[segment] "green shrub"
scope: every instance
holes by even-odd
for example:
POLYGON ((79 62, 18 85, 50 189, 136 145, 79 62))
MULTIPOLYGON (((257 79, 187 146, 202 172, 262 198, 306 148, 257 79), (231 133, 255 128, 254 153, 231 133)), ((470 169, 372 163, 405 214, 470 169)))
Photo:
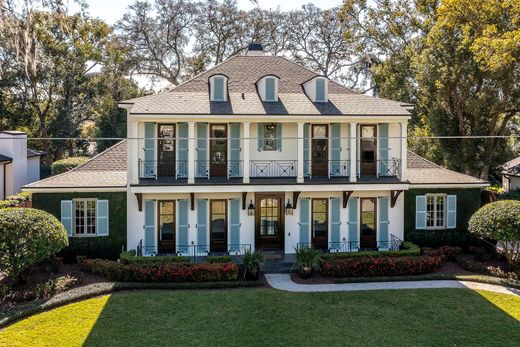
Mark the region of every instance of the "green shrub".
POLYGON ((52 165, 51 171, 52 175, 55 175, 66 172, 86 162, 90 158, 86 157, 70 157, 68 158, 62 159, 54 162, 52 165))
POLYGON ((455 260, 458 255, 462 253, 462 249, 460 247, 444 246, 443 246, 436 249, 423 249, 425 255, 437 257, 440 257, 443 261, 450 260, 455 260))
POLYGON ((224 263, 233 262, 233 258, 231 256, 227 255, 223 256, 208 256, 206 260, 209 263, 224 263))
POLYGON ((469 230, 483 240, 498 240, 501 252, 507 259, 510 265, 514 268, 520 268, 520 201, 512 200, 503 200, 487 204, 479 209, 471 218, 469 224, 469 230))
POLYGON ((419 256, 421 252, 420 248, 416 245, 407 241, 402 243, 403 244, 400 250, 396 251, 372 251, 350 252, 326 253, 321 256, 326 260, 329 260, 351 258, 376 257, 390 257, 413 256, 419 256))
POLYGON ((168 256, 146 257, 139 257, 135 256, 135 250, 131 250, 121 253, 120 260, 122 264, 153 265, 165 264, 172 263, 189 263, 190 261, 188 257, 178 256, 168 256))
POLYGON ((484 242, 474 235, 467 231, 454 229, 447 229, 445 230, 417 230, 411 231, 406 234, 406 239, 420 247, 426 247, 437 248, 443 246, 456 246, 465 249, 471 246, 485 246, 484 242))
POLYGON ((0 271, 6 274, 10 277, 19 277, 25 270, 55 254, 68 245, 67 233, 63 225, 53 216, 47 212, 35 209, 25 208, 7 208, 0 211, 0 250, 4 251, 0 255, 0 271))
POLYGON ((6 200, 1 200, 0 203, 0 209, 8 208, 11 207, 15 207, 31 199, 31 193, 25 192, 21 192, 21 193, 7 197, 6 200))
POLYGON ((36 284, 33 288, 16 291, 11 291, 6 297, 13 300, 18 301, 30 301, 38 299, 45 298, 64 291, 74 286, 80 282, 78 278, 69 275, 59 276, 50 279, 45 282, 36 284))

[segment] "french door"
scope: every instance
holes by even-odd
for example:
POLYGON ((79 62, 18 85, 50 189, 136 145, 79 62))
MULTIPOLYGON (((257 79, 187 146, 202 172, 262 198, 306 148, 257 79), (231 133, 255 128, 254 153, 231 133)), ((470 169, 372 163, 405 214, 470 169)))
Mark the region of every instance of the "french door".
POLYGON ((311 213, 312 227, 312 236, 311 240, 313 248, 325 250, 329 249, 328 248, 328 198, 316 198, 312 200, 312 209, 311 213))
POLYGON ((157 146, 158 150, 157 165, 157 177, 175 177, 175 168, 176 170, 175 161, 175 124, 159 124, 157 128, 158 128, 158 142, 157 146))
POLYGON ((257 249, 276 250, 283 250, 284 246, 284 214, 283 210, 284 194, 270 193, 266 193, 262 194, 255 194, 255 202, 256 206, 255 213, 255 244, 257 249))
POLYGON ((360 238, 360 249, 377 249, 377 213, 376 209, 377 203, 377 198, 361 198, 360 201, 361 205, 360 238))
POLYGON ((376 125, 361 125, 360 129, 361 138, 360 143, 360 176, 376 176, 377 150, 377 129, 376 125))
POLYGON ((209 165, 210 177, 227 177, 227 151, 228 147, 227 132, 227 124, 210 124, 210 161, 209 165))
POLYGON ((158 211, 159 228, 158 229, 158 253, 175 253, 176 249, 176 240, 175 225, 176 221, 175 206, 175 201, 171 200, 172 201, 159 201, 158 206, 159 206, 158 211))
POLYGON ((227 218, 227 200, 221 199, 223 200, 210 200, 210 252, 215 252, 219 253, 223 252, 227 252, 228 245, 227 238, 227 227, 228 223, 227 218))
POLYGON ((328 176, 328 125, 318 125, 314 124, 316 125, 312 125, 311 156, 311 172, 312 176, 317 177, 324 176, 328 176))

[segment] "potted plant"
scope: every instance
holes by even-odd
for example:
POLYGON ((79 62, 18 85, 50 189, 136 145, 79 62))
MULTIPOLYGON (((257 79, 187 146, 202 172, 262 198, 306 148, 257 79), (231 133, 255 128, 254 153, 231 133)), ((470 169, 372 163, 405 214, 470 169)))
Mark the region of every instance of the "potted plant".
POLYGON ((260 268, 264 262, 264 255, 260 252, 255 250, 251 251, 252 250, 247 250, 244 255, 244 278, 250 280, 258 280, 259 278, 260 268))
POLYGON ((324 261, 319 251, 311 247, 307 246, 303 246, 295 249, 296 254, 296 261, 295 266, 298 267, 301 278, 307 279, 311 277, 313 271, 321 271, 321 266, 324 261))

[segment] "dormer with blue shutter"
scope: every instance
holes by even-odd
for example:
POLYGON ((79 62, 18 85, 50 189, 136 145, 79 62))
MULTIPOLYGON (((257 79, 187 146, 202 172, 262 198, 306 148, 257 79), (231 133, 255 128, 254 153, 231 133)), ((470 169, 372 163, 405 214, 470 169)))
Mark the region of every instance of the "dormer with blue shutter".
POLYGON ((214 75, 209 78, 210 96, 210 101, 217 102, 223 102, 227 101, 227 87, 228 77, 224 75, 214 75))
POLYGON ((304 83, 303 85, 305 92, 309 98, 313 102, 319 103, 324 102, 322 103, 328 102, 328 84, 329 80, 323 76, 318 76, 304 83))
POLYGON ((272 75, 268 75, 261 78, 257 81, 257 89, 260 97, 263 102, 278 102, 278 87, 279 77, 272 75))

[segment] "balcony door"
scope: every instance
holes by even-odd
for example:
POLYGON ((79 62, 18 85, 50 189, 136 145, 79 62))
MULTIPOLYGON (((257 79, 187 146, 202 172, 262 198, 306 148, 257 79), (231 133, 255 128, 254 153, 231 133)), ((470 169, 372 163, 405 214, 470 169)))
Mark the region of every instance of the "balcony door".
POLYGON ((328 125, 316 125, 312 125, 311 155, 311 172, 312 176, 317 177, 328 176, 328 125))
POLYGON ((176 170, 175 161, 175 124, 158 124, 158 139, 157 176, 160 177, 175 177, 175 168, 176 170))
POLYGON ((377 150, 377 129, 376 125, 361 125, 360 128, 361 139, 360 142, 360 176, 376 176, 377 150))
POLYGON ((266 193, 258 194, 255 194, 255 245, 257 249, 274 250, 284 250, 284 215, 283 210, 284 194, 272 193, 266 193))
POLYGON ((360 249, 377 249, 377 217, 376 208, 377 198, 360 198, 361 208, 360 236, 360 249))
POLYGON ((210 161, 209 165, 210 177, 227 177, 227 151, 228 147, 227 132, 227 124, 210 124, 210 161))
POLYGON ((328 198, 318 198, 316 199, 312 199, 312 244, 313 248, 317 249, 326 250, 328 249, 328 198))
POLYGON ((210 252, 215 253, 222 253, 227 252, 227 200, 210 200, 210 252))
POLYGON ((159 201, 158 206, 159 206, 158 213, 159 226, 158 231, 158 253, 168 254, 172 254, 176 252, 176 248, 175 217, 175 201, 159 201))

